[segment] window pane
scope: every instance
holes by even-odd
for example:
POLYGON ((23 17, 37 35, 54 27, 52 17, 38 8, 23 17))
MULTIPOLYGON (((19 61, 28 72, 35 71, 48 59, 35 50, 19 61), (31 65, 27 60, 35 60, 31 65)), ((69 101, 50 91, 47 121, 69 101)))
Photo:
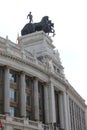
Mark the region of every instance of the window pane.
POLYGON ((13 116, 14 116, 14 107, 10 107, 10 115, 13 116))
POLYGON ((13 74, 10 73, 9 76, 10 81, 14 82, 14 79, 13 74))
POLYGON ((0 99, 2 99, 3 92, 2 89, 1 84, 0 86, 0 99))
POLYGON ((15 71, 11 70, 9 76, 10 81, 11 81, 15 83, 17 83, 18 75, 19 74, 15 71))
POLYGON ((11 88, 10 91, 10 99, 14 101, 14 89, 11 88))
POLYGON ((31 120, 32 119, 31 114, 31 112, 30 111, 26 111, 26 117, 31 120))
POLYGON ((31 88, 33 84, 32 79, 30 77, 26 76, 26 81, 25 79, 26 87, 27 87, 31 88))
POLYGON ((26 104, 30 106, 31 104, 31 99, 30 95, 26 94, 26 104))
POLYGON ((0 69, 0 82, 3 78, 3 70, 0 69))
POLYGON ((0 104, 0 114, 2 114, 2 104, 0 104))
POLYGON ((22 130, 20 129, 14 128, 14 130, 22 130))

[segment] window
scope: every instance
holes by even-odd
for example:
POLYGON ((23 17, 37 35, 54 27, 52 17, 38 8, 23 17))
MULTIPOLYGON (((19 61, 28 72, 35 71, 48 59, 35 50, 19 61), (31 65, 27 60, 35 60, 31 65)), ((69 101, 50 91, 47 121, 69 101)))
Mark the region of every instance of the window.
POLYGON ((42 109, 42 100, 43 99, 39 98, 39 109, 42 109))
POLYGON ((42 93, 43 89, 43 84, 40 82, 38 82, 38 92, 41 93, 42 93))
POLYGON ((26 116, 28 119, 32 119, 31 115, 32 115, 30 111, 26 111, 26 116))
POLYGON ((13 102, 15 98, 14 95, 15 91, 14 93, 14 89, 10 88, 10 98, 13 102))
POLYGON ((30 106, 31 104, 31 96, 27 94, 26 95, 26 104, 30 106))
POLYGON ((57 67, 57 72, 60 73, 60 69, 58 68, 57 67))
POLYGON ((43 121, 43 115, 41 114, 39 115, 40 121, 43 121))
POLYGON ((11 88, 10 89, 10 100, 13 101, 18 102, 18 94, 16 93, 18 93, 15 89, 11 88))
POLYGON ((0 99, 4 98, 2 97, 3 95, 3 91, 1 85, 0 86, 0 99))
POLYGON ((2 107, 3 107, 1 103, 0 106, 0 113, 1 115, 3 110, 2 107))
POLYGON ((14 79, 12 74, 10 72, 9 77, 10 81, 14 82, 14 79))
POLYGON ((55 71, 56 71, 56 66, 53 66, 55 71))
POLYGON ((17 72, 16 72, 12 70, 11 69, 9 76, 9 80, 14 83, 17 83, 18 76, 17 72))
POLYGON ((14 116, 14 107, 10 107, 10 115, 13 116, 14 116))
POLYGON ((26 81, 26 87, 32 87, 32 79, 30 77, 26 76, 25 83, 26 81))
POLYGON ((20 129, 14 128, 14 130, 22 130, 20 129))
POLYGON ((2 81, 3 77, 3 70, 0 69, 0 81, 2 81))

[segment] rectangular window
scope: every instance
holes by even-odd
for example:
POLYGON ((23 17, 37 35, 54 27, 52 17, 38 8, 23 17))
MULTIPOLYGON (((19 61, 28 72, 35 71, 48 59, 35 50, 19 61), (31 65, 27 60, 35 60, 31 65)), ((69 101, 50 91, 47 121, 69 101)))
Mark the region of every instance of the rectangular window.
POLYGON ((0 81, 2 81, 3 77, 3 70, 0 69, 0 81))
POLYGON ((32 115, 30 111, 26 111, 26 117, 31 120, 32 119, 31 115, 32 115))
POLYGON ((26 104, 30 106, 31 104, 31 96, 27 94, 26 95, 26 104))
POLYGON ((28 76, 26 76, 25 83, 26 83, 26 87, 31 88, 32 88, 33 83, 31 78, 28 76))
POLYGON ((60 69, 57 68, 57 72, 60 73, 60 69))
POLYGON ((11 70, 9 76, 9 80, 14 83, 17 83, 18 81, 18 73, 15 71, 11 70))
POLYGON ((19 91, 15 90, 14 97, 14 101, 17 102, 18 102, 18 92, 19 91))
POLYGON ((42 109, 42 100, 43 99, 39 98, 39 109, 42 109))
POLYGON ((14 92, 15 94, 14 89, 10 88, 10 97, 11 101, 14 101, 15 97, 14 94, 14 92))
POLYGON ((2 114, 3 110, 2 109, 3 107, 1 103, 0 106, 0 114, 2 114))
POLYGON ((0 99, 4 98, 2 97, 3 95, 3 93, 1 85, 0 86, 0 99))
POLYGON ((40 121, 43 121, 43 115, 41 114, 39 115, 40 121))
POLYGON ((10 72, 9 76, 9 80, 13 82, 14 82, 14 79, 12 74, 10 72))
POLYGON ((14 128, 14 130, 22 130, 20 129, 14 128))
POLYGON ((14 116, 14 107, 10 107, 10 115, 13 116, 14 116))
POLYGON ((41 94, 43 90, 43 84, 40 82, 38 82, 38 92, 41 94))
POLYGON ((10 100, 13 101, 18 102, 18 94, 17 90, 16 90, 12 88, 10 88, 10 100))

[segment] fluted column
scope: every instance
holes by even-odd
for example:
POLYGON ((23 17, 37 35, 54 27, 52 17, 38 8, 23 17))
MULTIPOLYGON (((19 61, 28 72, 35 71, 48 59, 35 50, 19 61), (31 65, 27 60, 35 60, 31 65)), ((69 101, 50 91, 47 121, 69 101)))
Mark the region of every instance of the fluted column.
POLYGON ((49 123, 55 123, 56 121, 56 115, 55 104, 55 100, 54 87, 52 82, 50 82, 49 87, 49 123))
POLYGON ((20 88, 21 100, 21 108, 20 106, 21 110, 21 115, 22 117, 26 117, 26 98, 25 85, 25 74, 22 72, 20 76, 20 82, 21 80, 20 84, 20 88))
POLYGON ((5 75, 4 80, 4 112, 5 114, 9 114, 10 112, 10 96, 9 91, 10 93, 10 87, 9 74, 9 68, 7 67, 5 67, 4 72, 5 72, 4 75, 5 75))
POLYGON ((44 107, 45 119, 45 123, 48 124, 49 122, 49 108, 48 95, 48 87, 46 83, 44 85, 44 107))
POLYGON ((34 78, 34 108, 35 120, 39 121, 39 103, 38 90, 38 79, 36 78, 34 78))

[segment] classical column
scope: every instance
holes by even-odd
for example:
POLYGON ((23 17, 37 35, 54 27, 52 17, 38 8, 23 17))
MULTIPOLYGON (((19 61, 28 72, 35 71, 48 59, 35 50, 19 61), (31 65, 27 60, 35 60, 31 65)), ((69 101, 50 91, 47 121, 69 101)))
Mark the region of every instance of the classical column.
POLYGON ((63 92, 61 91, 60 90, 58 94, 59 96, 59 110, 60 122, 60 126, 63 130, 64 128, 64 107, 63 96, 63 92))
POLYGON ((44 107, 45 119, 45 123, 48 124, 49 122, 49 108, 48 95, 48 87, 46 83, 44 85, 44 107))
POLYGON ((55 104, 55 100, 54 87, 52 82, 50 82, 49 87, 49 123, 55 123, 56 121, 56 115, 55 104))
MULTIPOLYGON (((85 124, 86 130, 87 130, 87 108, 85 108, 85 124)), ((82 112, 81 114, 81 119, 82 117, 82 112)), ((80 111, 81 111, 81 110, 80 109, 80 111)), ((82 122, 81 123, 82 125, 82 122)), ((82 127, 81 126, 81 128, 82 128, 82 127)))
MULTIPOLYGON (((69 100, 69 96, 70 95, 66 94, 67 98, 67 102, 68 112, 68 117, 69 125, 68 123, 69 129, 70 130, 71 130, 71 126, 70 117, 70 111, 69 100)), ((75 109, 75 111, 76 111, 76 110, 75 109)))
POLYGON ((68 115, 68 110, 67 103, 67 99, 66 92, 63 92, 63 96, 64 104, 64 113, 65 125, 65 130, 69 130, 68 115))
POLYGON ((9 114, 10 112, 10 95, 9 97, 10 87, 9 74, 9 68, 7 67, 5 67, 4 72, 5 77, 4 78, 4 112, 5 114, 9 114))
POLYGON ((21 100, 20 99, 21 103, 21 115, 22 117, 26 117, 26 98, 25 85, 25 74, 22 72, 20 76, 20 80, 21 80, 20 84, 20 88, 21 100))
POLYGON ((38 90, 38 79, 36 78, 34 78, 34 108, 35 120, 39 121, 39 103, 38 90))

